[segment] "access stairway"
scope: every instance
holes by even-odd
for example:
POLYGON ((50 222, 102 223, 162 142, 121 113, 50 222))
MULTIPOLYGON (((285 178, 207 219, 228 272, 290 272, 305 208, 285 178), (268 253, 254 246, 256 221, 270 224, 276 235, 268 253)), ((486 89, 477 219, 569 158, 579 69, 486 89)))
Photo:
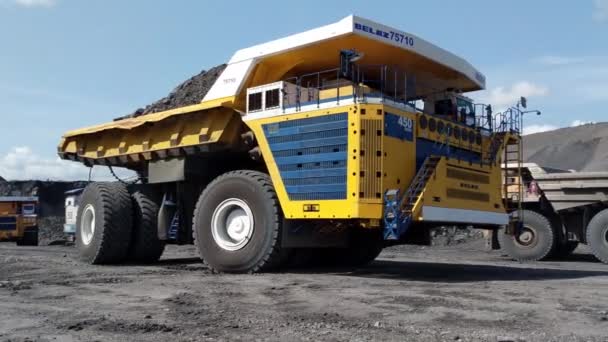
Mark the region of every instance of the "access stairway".
POLYGON ((403 234, 407 231, 412 222, 412 215, 419 205, 423 193, 427 183, 434 173, 441 158, 440 156, 428 156, 414 178, 410 186, 403 196, 400 196, 400 189, 391 189, 386 192, 384 200, 385 204, 384 225, 384 231, 383 235, 385 240, 399 240, 403 234))
POLYGON ((507 228, 507 233, 514 234, 519 227, 522 221, 522 213, 523 209, 522 204, 524 195, 522 182, 512 182, 511 179, 521 179, 523 162, 523 154, 521 132, 522 124, 522 113, 519 109, 511 108, 505 112, 498 114, 494 125, 497 129, 490 143, 489 152, 482 158, 485 164, 496 166, 508 166, 509 172, 503 172, 502 190, 505 208, 509 216, 509 224, 507 228))

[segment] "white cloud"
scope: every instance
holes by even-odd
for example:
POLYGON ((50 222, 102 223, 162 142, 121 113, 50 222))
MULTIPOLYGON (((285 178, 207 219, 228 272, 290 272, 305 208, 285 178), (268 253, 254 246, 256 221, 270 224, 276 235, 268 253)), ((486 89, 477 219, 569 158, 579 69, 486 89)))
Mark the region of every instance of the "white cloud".
POLYGON ((595 124, 595 122, 591 121, 578 120, 574 120, 571 124, 570 126, 572 127, 583 126, 581 125, 595 124))
POLYGON ((606 21, 608 21, 608 0, 594 0, 594 6, 593 19, 599 22, 606 21))
MULTIPOLYGON (((6 155, 0 155, 0 176, 7 180, 88 180, 90 169, 79 163, 62 160, 58 157, 54 158, 43 158, 32 151, 30 147, 14 147, 6 155)), ((115 180, 106 167, 97 166, 93 170, 92 179, 97 181, 106 180, 115 180)), ((131 177, 135 174, 128 170, 116 169, 117 175, 124 179, 131 177)))
POLYGON ((31 8, 36 7, 52 7, 57 4, 57 0, 0 0, 0 4, 14 4, 19 6, 31 8))
POLYGON ((538 133, 550 131, 558 129, 559 127, 552 125, 524 125, 523 135, 526 135, 538 133))
POLYGON ((522 95, 523 96, 528 98, 533 97, 537 97, 546 96, 549 92, 548 88, 525 81, 521 81, 514 84, 509 88, 507 88, 500 86, 488 91, 483 95, 480 96, 483 103, 491 104, 494 108, 499 110, 516 104, 522 95))

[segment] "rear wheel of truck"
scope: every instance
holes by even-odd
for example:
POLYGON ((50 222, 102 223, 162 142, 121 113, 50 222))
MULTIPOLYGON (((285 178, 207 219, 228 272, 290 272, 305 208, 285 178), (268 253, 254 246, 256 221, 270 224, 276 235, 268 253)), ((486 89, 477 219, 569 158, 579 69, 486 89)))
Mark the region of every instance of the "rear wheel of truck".
POLYGON ((200 196, 194 213, 193 228, 195 243, 204 262, 214 271, 233 273, 259 272, 271 270, 279 266, 286 258, 280 246, 281 231, 284 218, 274 188, 268 175, 255 171, 246 171, 242 170, 227 173, 217 178, 209 184, 200 196))
POLYGON ((534 211, 523 210, 523 227, 517 236, 505 234, 503 229, 498 232, 499 243, 502 249, 512 258, 522 262, 543 260, 548 257, 556 246, 556 238, 550 221, 543 215, 534 211))
POLYGON ((17 241, 17 245, 20 246, 38 246, 38 229, 36 228, 34 229, 29 229, 25 230, 22 238, 18 240, 17 241))
POLYGON ((123 261, 127 255, 129 246, 131 240, 133 209, 130 195, 125 185, 120 183, 92 183, 86 187, 81 197, 77 216, 76 243, 80 258, 84 261, 93 264, 104 264, 117 263, 123 261))
POLYGON ((131 195, 133 208, 133 223, 131 240, 131 244, 129 248, 127 260, 138 263, 152 263, 159 260, 165 248, 165 242, 158 239, 158 216, 159 208, 158 204, 154 201, 150 195, 142 191, 136 191, 131 195))
POLYGON ((595 257, 604 263, 608 263, 608 209, 605 209, 598 213, 592 218, 587 227, 586 240, 595 257))

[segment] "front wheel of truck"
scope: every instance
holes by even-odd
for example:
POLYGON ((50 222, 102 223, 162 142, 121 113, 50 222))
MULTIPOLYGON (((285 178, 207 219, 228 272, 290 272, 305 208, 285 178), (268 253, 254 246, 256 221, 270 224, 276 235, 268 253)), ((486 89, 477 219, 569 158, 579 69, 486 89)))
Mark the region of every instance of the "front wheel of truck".
POLYGON ((554 249, 556 245, 556 236, 549 220, 543 215, 537 212, 529 210, 523 210, 523 226, 519 234, 513 235, 505 234, 503 230, 498 231, 498 238, 501 249, 507 253, 512 258, 520 262, 537 261, 542 260, 548 257, 554 249))
POLYGON ((236 273, 254 273, 275 269, 286 259, 280 245, 284 218, 273 186, 269 176, 261 172, 241 170, 230 172, 220 176, 210 183, 200 196, 194 213, 193 228, 195 243, 204 262, 212 269, 219 272, 236 273))

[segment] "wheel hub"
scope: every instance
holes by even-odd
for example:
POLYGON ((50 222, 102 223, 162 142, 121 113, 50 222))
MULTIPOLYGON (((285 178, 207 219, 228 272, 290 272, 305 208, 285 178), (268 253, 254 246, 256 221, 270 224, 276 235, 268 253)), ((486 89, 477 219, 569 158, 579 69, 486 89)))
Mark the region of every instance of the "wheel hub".
POLYGON ((95 211, 93 205, 88 204, 83 211, 80 230, 81 232, 81 240, 84 245, 88 245, 92 242, 95 230, 95 211))
POLYGON ((517 238, 517 243, 523 246, 528 247, 534 244, 536 239, 536 235, 534 230, 529 227, 525 226, 524 226, 521 232, 517 238))
POLYGON ((231 198, 220 203, 213 213, 211 223, 212 227, 212 235, 217 245, 221 248, 230 251, 235 251, 244 248, 250 240, 254 229, 254 221, 252 212, 247 203, 239 199, 231 198))

